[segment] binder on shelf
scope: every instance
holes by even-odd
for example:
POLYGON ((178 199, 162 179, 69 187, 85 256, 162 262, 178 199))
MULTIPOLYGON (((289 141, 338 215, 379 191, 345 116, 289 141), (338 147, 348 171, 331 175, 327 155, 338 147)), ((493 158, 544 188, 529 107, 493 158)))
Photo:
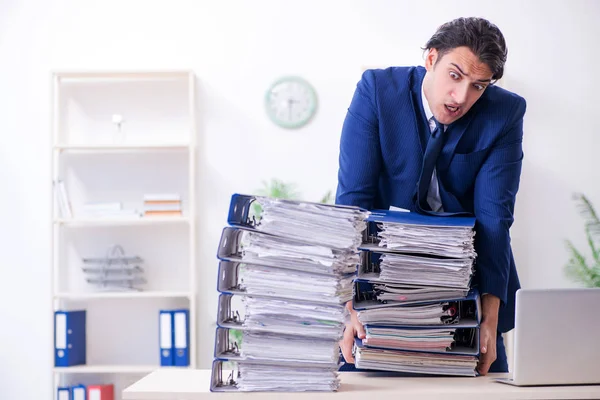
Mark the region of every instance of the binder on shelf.
POLYGON ((189 310, 184 309, 173 310, 173 334, 174 338, 173 342, 174 348, 174 366, 189 366, 190 362, 189 347, 189 310))
POLYGON ((54 320, 55 360, 55 367, 66 367, 86 364, 86 310, 78 310, 76 311, 55 311, 54 320))
POLYGON ((57 395, 56 399, 59 400, 72 400, 71 396, 70 389, 69 387, 58 387, 57 390, 57 395))
POLYGON ((161 310, 159 313, 159 334, 160 356, 160 366, 174 366, 173 335, 173 312, 166 310, 161 310))
POLYGON ((87 389, 85 385, 76 385, 71 387, 71 400, 86 400, 86 395, 87 389))
POLYGON ((108 385, 89 385, 87 388, 87 400, 114 400, 114 387, 113 383, 108 385))

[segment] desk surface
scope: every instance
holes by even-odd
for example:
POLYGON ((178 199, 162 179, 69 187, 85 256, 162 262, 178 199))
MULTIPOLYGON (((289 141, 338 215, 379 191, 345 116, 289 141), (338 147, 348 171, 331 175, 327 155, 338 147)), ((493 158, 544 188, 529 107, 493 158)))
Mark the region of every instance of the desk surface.
POLYGON ((209 390, 210 370, 180 370, 162 369, 151 373, 127 388, 123 392, 123 400, 185 400, 208 399, 222 400, 235 398, 256 399, 299 399, 306 400, 320 399, 324 400, 332 398, 348 400, 368 400, 397 399, 408 400, 412 399, 427 400, 432 399, 455 400, 463 400, 552 399, 600 399, 600 386, 562 386, 516 387, 492 381, 505 374, 491 374, 485 377, 469 378, 453 378, 423 377, 413 378, 384 376, 376 373, 344 372, 340 373, 342 386, 338 392, 328 393, 280 393, 261 392, 247 393, 213 393, 209 390))

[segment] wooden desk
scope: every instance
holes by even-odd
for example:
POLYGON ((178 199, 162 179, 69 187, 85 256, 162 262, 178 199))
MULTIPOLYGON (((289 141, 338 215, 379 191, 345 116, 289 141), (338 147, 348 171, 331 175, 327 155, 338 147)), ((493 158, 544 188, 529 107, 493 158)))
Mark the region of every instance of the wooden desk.
POLYGON ((505 374, 491 374, 485 377, 469 378, 449 378, 426 377, 412 378, 386 377, 376 373, 344 372, 340 373, 342 383, 340 391, 331 393, 280 393, 259 392, 249 393, 213 393, 209 391, 210 377, 210 370, 178 370, 163 369, 153 372, 127 388, 123 392, 123 400, 197 400, 212 399, 216 400, 237 399, 270 399, 325 400, 329 399, 350 400, 410 400, 414 399, 423 400, 437 399, 446 400, 496 400, 519 399, 600 399, 600 386, 561 386, 527 387, 522 388, 494 382, 493 378, 500 377, 505 374))

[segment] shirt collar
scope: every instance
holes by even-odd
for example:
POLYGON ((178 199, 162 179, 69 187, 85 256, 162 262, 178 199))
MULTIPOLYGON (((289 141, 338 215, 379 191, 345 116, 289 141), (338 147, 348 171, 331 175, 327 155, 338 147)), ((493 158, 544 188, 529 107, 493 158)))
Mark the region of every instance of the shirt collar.
POLYGON ((433 114, 430 108, 424 92, 423 85, 421 85, 421 93, 422 103, 425 114, 427 121, 430 121, 433 116, 433 114))
MULTIPOLYGON (((424 92, 423 85, 421 85, 421 92, 422 104, 425 114, 427 120, 430 125, 430 126, 432 130, 435 125, 432 124, 432 122, 433 114, 430 108, 424 92)), ((446 131, 448 127, 447 125, 443 125, 443 129, 444 133, 446 131)))

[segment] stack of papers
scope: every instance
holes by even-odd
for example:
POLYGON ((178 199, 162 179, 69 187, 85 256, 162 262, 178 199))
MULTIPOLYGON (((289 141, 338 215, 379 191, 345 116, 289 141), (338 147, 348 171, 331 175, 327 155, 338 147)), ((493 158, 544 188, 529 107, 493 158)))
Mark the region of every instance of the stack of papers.
MULTIPOLYGON (((286 334, 292 332, 297 335, 314 336, 325 339, 337 340, 343 333, 345 318, 345 313, 340 313, 339 307, 310 303, 291 301, 284 299, 272 299, 248 296, 244 298, 247 312, 243 327, 250 331, 262 331, 286 334)), ((317 350, 316 348, 309 347, 303 352, 317 350)))
MULTIPOLYGON (((442 257, 459 258, 475 258, 474 239, 475 234, 471 226, 452 226, 421 224, 416 221, 410 221, 408 222, 386 222, 379 224, 380 231, 378 235, 380 239, 379 246, 388 250, 406 253, 423 254, 442 257)), ((435 218, 446 218, 444 217, 432 217, 435 218)))
POLYGON ((340 383, 337 373, 337 367, 333 369, 328 369, 309 367, 289 367, 277 365, 267 365, 261 364, 241 363, 239 368, 240 378, 237 384, 240 391, 271 391, 292 392, 315 391, 338 391, 340 383))
POLYGON ((240 277, 239 288, 243 290, 250 295, 257 295, 295 299, 300 300, 317 299, 321 302, 338 305, 352 299, 352 286, 354 275, 332 276, 315 274, 260 265, 242 264, 239 271, 240 277))
POLYGON ((358 247, 362 242, 368 213, 357 208, 301 202, 284 201, 261 197, 233 195, 228 221, 237 231, 224 230, 218 258, 229 263, 220 272, 218 289, 227 299, 219 302, 219 327, 216 334, 215 353, 217 360, 238 362, 237 378, 221 384, 243 391, 329 391, 338 390, 339 344, 348 314, 345 303, 351 299, 353 281, 360 259, 358 247), (239 312, 232 309, 232 297, 242 297, 243 310, 239 312), (262 211, 257 215, 248 217, 251 205, 262 211))
POLYGON ((333 206, 322 204, 276 199, 265 197, 256 197, 254 201, 259 205, 262 211, 256 229, 260 231, 270 233, 274 235, 285 237, 336 249, 356 249, 362 242, 362 232, 367 228, 365 219, 369 213, 354 207, 333 206))
POLYGON ((446 302, 406 305, 399 307, 376 307, 365 309, 358 311, 357 316, 360 322, 364 325, 369 324, 407 326, 424 326, 453 324, 459 321, 458 306, 456 302, 452 303, 446 302))
POLYGON ((355 294, 353 304, 360 322, 365 326, 366 338, 355 345, 356 364, 358 368, 431 374, 474 376, 478 359, 479 345, 478 339, 479 301, 477 292, 470 293, 476 255, 474 245, 474 218, 439 217, 392 211, 374 211, 368 219, 377 227, 367 235, 368 243, 361 247, 363 251, 361 266, 355 284, 355 294))
POLYGON ((387 253, 381 255, 379 264, 380 270, 380 279, 385 282, 389 282, 404 283, 418 285, 427 285, 468 289, 473 272, 473 259, 469 258, 454 258, 422 257, 405 254, 393 254, 387 253))
POLYGON ((244 231, 242 238, 243 262, 252 263, 321 274, 334 275, 354 273, 360 260, 358 253, 352 249, 336 249, 324 246, 314 245, 280 236, 276 236, 252 231, 244 231))

